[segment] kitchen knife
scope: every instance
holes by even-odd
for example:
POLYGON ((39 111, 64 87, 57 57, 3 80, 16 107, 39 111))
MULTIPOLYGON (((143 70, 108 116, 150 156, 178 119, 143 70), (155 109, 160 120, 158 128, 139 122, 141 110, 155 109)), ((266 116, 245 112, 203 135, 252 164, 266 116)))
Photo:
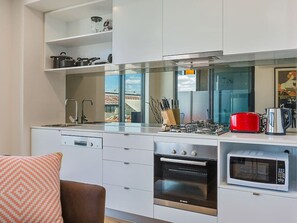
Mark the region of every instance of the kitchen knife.
POLYGON ((159 102, 161 110, 164 111, 164 107, 161 102, 159 102))

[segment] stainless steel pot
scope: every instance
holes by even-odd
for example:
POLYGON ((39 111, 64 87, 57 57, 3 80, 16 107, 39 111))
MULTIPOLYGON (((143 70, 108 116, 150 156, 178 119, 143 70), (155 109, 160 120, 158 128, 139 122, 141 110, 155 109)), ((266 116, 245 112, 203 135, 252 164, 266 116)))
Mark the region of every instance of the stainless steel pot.
POLYGON ((290 109, 282 108, 267 108, 266 111, 266 119, 267 117, 265 134, 272 135, 284 135, 286 134, 286 130, 292 123, 292 115, 290 109))
POLYGON ((54 59, 53 60, 53 68, 58 68, 69 67, 74 66, 74 60, 71 58, 73 57, 67 56, 65 52, 61 52, 60 55, 56 56, 51 56, 50 58, 54 59))

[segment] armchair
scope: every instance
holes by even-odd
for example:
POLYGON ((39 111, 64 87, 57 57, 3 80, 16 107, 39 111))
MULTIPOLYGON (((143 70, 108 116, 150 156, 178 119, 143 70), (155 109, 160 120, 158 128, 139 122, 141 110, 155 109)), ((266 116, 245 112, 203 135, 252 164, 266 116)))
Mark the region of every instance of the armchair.
POLYGON ((81 223, 85 222, 92 223, 104 223, 105 203, 105 190, 102 186, 81 183, 69 181, 60 180, 61 196, 62 214, 64 223, 81 223))

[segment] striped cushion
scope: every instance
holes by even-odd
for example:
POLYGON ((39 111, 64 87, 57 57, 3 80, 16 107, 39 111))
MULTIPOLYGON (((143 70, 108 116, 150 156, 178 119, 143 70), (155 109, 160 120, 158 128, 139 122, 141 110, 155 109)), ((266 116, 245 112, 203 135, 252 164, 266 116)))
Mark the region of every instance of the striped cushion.
POLYGON ((38 223, 36 222, 44 223, 63 222, 61 210, 60 195, 60 185, 59 172, 61 164, 62 154, 60 153, 56 153, 42 156, 0 156, 0 222, 3 223, 9 222, 14 223, 38 223))

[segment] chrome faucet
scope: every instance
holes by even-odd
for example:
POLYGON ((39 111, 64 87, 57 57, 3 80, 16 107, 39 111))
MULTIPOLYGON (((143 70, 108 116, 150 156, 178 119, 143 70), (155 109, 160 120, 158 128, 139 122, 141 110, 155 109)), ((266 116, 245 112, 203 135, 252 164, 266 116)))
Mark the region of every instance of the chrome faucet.
POLYGON ((77 100, 76 100, 72 98, 67 98, 65 101, 65 111, 66 113, 66 108, 69 100, 70 101, 74 101, 75 103, 75 118, 74 118, 71 116, 69 116, 70 121, 73 123, 75 122, 75 124, 78 124, 78 105, 77 100))
POLYGON ((84 102, 90 102, 93 107, 93 101, 88 99, 83 99, 82 104, 82 110, 81 121, 82 125, 85 121, 89 121, 88 120, 84 113, 84 102))

